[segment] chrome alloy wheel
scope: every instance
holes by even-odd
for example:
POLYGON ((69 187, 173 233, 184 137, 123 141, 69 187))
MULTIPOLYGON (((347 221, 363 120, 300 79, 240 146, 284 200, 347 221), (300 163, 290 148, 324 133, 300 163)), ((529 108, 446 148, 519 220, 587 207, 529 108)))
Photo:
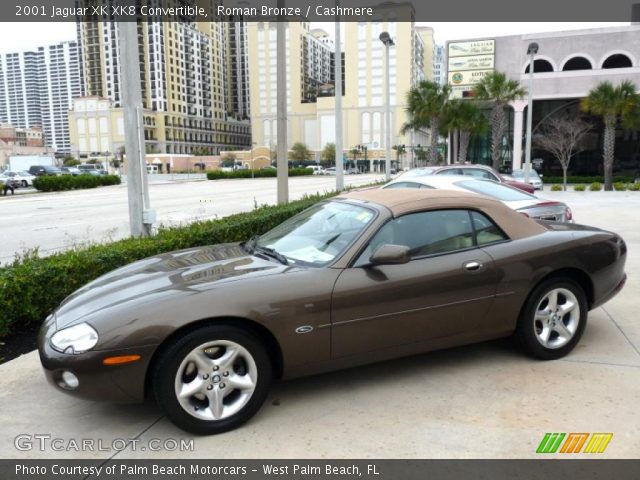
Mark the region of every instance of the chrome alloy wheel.
POLYGON ((223 340, 206 342, 192 350, 182 361, 177 371, 174 384, 176 397, 182 408, 191 415, 199 419, 208 421, 225 419, 240 411, 250 400, 256 387, 258 372, 255 360, 247 349, 235 342, 223 340))
POLYGON ((535 334, 538 341, 543 347, 551 349, 557 349, 563 347, 572 339, 578 328, 580 321, 580 305, 578 299, 570 290, 563 288, 557 288, 549 291, 541 300, 538 304, 535 312, 533 325, 535 334))

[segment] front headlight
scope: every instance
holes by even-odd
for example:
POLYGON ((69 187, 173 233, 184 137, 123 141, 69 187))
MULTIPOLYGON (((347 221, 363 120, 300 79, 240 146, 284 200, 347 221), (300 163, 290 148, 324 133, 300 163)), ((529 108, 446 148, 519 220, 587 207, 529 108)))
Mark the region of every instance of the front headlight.
POLYGON ((51 338, 50 342, 54 349, 63 353, 74 354, 83 353, 93 348, 98 343, 98 334, 91 326, 86 323, 82 323, 77 325, 57 331, 51 338))

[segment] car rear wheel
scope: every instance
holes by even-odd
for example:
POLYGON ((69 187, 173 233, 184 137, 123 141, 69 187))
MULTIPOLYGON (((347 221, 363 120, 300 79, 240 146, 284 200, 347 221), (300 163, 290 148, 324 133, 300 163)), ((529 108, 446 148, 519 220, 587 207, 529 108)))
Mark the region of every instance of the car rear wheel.
POLYGON ((272 380, 272 365, 265 348, 258 338, 249 332, 227 325, 212 325, 195 330, 179 338, 165 350, 156 365, 153 380, 154 393, 158 402, 172 422, 184 430, 198 434, 215 434, 234 429, 249 419, 258 411, 265 399, 272 380))
POLYGON ((28 186, 28 182, 25 180, 23 180, 21 181, 22 187, 26 187, 28 186))
POLYGON ((534 289, 527 301, 518 322, 516 334, 525 351, 533 357, 546 360, 561 358, 569 353, 575 346, 580 339, 586 326, 588 309, 586 296, 581 286, 571 279, 565 278, 552 278, 543 282, 534 289))

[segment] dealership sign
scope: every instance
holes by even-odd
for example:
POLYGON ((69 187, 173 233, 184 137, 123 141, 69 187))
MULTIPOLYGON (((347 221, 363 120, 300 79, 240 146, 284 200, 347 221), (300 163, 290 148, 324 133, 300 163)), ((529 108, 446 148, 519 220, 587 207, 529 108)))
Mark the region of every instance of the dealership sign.
POLYGON ((457 57, 479 55, 493 55, 495 52, 495 40, 479 40, 481 41, 459 42, 453 42, 448 44, 448 58, 457 57))
POLYGON ((494 70, 495 66, 495 40, 490 39, 488 40, 482 40, 462 42, 452 42, 448 44, 448 82, 451 86, 451 98, 467 98, 472 96, 473 86, 481 80, 486 75, 494 70))
POLYGON ((485 75, 493 71, 494 70, 487 70, 466 71, 454 72, 449 72, 448 77, 448 81, 452 86, 463 85, 472 85, 479 82, 485 75))

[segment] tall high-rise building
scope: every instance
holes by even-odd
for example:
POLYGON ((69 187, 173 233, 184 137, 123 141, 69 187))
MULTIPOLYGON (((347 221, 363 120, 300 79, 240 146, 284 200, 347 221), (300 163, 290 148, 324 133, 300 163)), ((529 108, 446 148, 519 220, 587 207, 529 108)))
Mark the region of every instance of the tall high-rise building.
POLYGON ((43 132, 46 144, 58 152, 70 153, 70 140, 68 124, 68 112, 71 107, 73 99, 81 96, 83 91, 80 73, 79 54, 77 42, 64 42, 57 44, 38 48, 38 76, 40 107, 43 132))
MULTIPOLYGON (((199 153, 217 154, 222 149, 247 147, 251 144, 250 135, 248 95, 246 91, 246 56, 242 44, 244 24, 240 19, 232 24, 224 22, 162 22, 160 18, 138 25, 141 78, 142 102, 146 110, 165 113, 159 117, 158 134, 150 148, 161 153, 199 153)), ((110 99, 116 108, 122 105, 121 96, 120 59, 118 39, 118 23, 102 21, 78 23, 78 35, 81 47, 83 73, 87 94, 110 99)))
POLYGON ((0 54, 0 123, 7 123, 19 128, 42 127, 45 145, 61 153, 68 153, 70 148, 67 112, 71 106, 73 99, 83 94, 80 72, 78 45, 72 41, 41 47, 36 51, 0 54))
POLYGON ((0 123, 9 124, 18 128, 28 128, 36 126, 40 127, 42 123, 38 83, 38 53, 32 51, 0 54, 0 123))
MULTIPOLYGON (((427 145, 428 132, 400 133, 406 120, 406 95, 409 89, 422 79, 431 77, 431 44, 425 48, 425 39, 432 39, 432 30, 420 31, 413 22, 398 22, 399 14, 393 8, 374 22, 344 22, 343 27, 343 144, 345 152, 351 160, 353 149, 360 147, 359 159, 363 160, 362 146, 366 146, 371 169, 385 156, 385 83, 387 68, 390 76, 390 89, 392 145, 405 145, 407 153, 399 161, 408 165, 413 159, 412 146, 427 145), (389 52, 389 66, 385 65, 385 47, 378 38, 386 30, 395 41, 389 52)), ((303 142, 318 155, 327 144, 335 142, 335 101, 333 88, 320 88, 317 96, 309 96, 305 77, 316 78, 319 83, 334 82, 332 67, 325 77, 318 58, 310 56, 309 45, 318 46, 317 53, 333 62, 333 43, 326 33, 310 29, 307 22, 288 22, 287 27, 286 48, 288 131, 287 137, 290 148, 294 142, 303 142)), ((252 140, 258 146, 276 146, 276 65, 276 23, 250 22, 249 27, 249 69, 251 74, 252 140)), ((398 8, 413 8, 405 4, 398 8)))
POLYGON ((443 45, 434 45, 433 50, 433 81, 442 85, 447 83, 446 75, 445 60, 445 49, 443 45))

